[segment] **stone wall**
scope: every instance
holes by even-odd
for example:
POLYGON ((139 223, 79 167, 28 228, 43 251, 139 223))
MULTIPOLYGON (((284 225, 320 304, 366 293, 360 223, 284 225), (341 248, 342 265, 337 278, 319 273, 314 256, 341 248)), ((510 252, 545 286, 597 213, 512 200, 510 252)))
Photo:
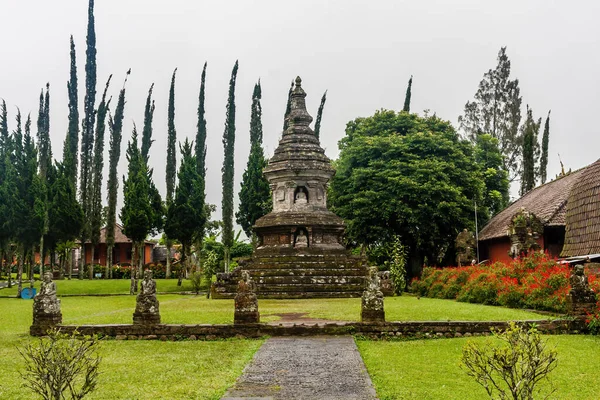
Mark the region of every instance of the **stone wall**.
MULTIPOLYGON (((289 323, 275 324, 260 324, 184 325, 161 324, 157 325, 132 325, 128 324, 114 325, 59 325, 58 328, 65 333, 77 332, 83 335, 99 335, 103 337, 111 337, 121 340, 145 339, 150 340, 210 340, 224 338, 259 338, 265 336, 294 336, 339 335, 351 334, 371 338, 424 338, 477 336, 489 334, 492 329, 505 329, 509 322, 469 321, 428 321, 412 322, 389 322, 373 323, 347 322, 312 324, 293 324, 289 323)), ((542 333, 572 333, 581 328, 571 320, 529 320, 517 322, 529 325, 534 324, 542 333)), ((41 336, 46 333, 38 327, 32 326, 29 333, 33 336, 41 336)))

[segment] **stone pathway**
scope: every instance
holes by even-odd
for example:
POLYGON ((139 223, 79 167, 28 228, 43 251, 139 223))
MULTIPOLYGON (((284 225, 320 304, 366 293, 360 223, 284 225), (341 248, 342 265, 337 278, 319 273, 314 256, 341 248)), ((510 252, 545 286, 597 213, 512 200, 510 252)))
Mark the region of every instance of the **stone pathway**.
POLYGON ((376 400, 377 396, 354 340, 351 336, 335 337, 316 336, 318 337, 277 337, 268 339, 259 350, 236 383, 221 400, 376 400))

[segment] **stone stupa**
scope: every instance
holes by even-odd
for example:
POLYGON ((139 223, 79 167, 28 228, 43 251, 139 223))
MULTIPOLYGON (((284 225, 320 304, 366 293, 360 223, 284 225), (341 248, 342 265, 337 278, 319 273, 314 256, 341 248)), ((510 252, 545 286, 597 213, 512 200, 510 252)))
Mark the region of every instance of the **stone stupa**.
POLYGON ((335 172, 310 126, 313 119, 307 112, 305 102, 306 94, 301 86, 301 79, 297 77, 291 96, 291 108, 288 118, 288 127, 283 133, 277 149, 264 170, 264 174, 271 186, 273 211, 257 220, 254 229, 258 239, 258 245, 251 259, 239 259, 239 267, 230 273, 218 274, 217 281, 211 289, 214 298, 233 298, 241 270, 247 270, 256 283, 258 296, 264 298, 341 297, 360 297, 364 289, 367 271, 365 258, 349 254, 342 242, 345 229, 344 221, 327 208, 327 184, 335 172))

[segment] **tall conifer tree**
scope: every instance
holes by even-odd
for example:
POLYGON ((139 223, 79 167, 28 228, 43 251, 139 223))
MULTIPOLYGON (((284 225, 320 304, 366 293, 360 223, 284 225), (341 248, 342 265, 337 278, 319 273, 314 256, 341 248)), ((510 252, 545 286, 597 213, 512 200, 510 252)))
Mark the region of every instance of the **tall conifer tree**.
POLYGON ((317 139, 320 139, 320 130, 322 118, 323 111, 326 100, 327 91, 325 91, 321 99, 320 105, 318 109, 314 132, 317 139))
POLYGON ((63 163, 70 177, 74 187, 77 187, 78 148, 79 136, 79 124, 77 74, 76 57, 76 51, 72 34, 70 40, 70 78, 67 83, 68 99, 69 97, 68 106, 69 110, 68 119, 68 133, 63 148, 63 163))
POLYGON ((82 127, 81 141, 80 186, 80 202, 82 206, 84 214, 84 226, 81 237, 82 248, 79 269, 79 277, 83 280, 83 268, 85 261, 85 242, 89 237, 91 228, 89 223, 91 219, 92 201, 92 182, 94 134, 96 86, 97 81, 96 66, 96 44, 94 10, 94 0, 89 0, 88 9, 88 19, 86 43, 86 63, 85 65, 86 77, 84 104, 84 117, 82 127))
POLYGON ((175 113, 175 82, 177 67, 173 72, 169 94, 168 107, 168 135, 167 148, 166 171, 166 198, 168 204, 172 201, 175 189, 176 167, 176 142, 175 113))
POLYGON ((238 61, 236 60, 232 73, 229 85, 229 90, 223 139, 224 153, 224 160, 222 170, 222 185, 223 189, 222 206, 222 219, 223 223, 222 236, 222 240, 224 247, 225 271, 229 272, 230 250, 233 243, 233 216, 234 208, 233 203, 234 187, 234 156, 235 134, 235 87, 238 69, 238 61))
POLYGON ((110 147, 109 150, 109 172, 107 188, 108 195, 107 197, 108 203, 106 227, 107 259, 106 276, 112 279, 113 251, 115 240, 116 212, 118 185, 117 169, 120 157, 125 100, 125 86, 131 70, 127 70, 125 81, 119 95, 114 118, 109 114, 110 147))
POLYGON ((541 182, 543 185, 546 181, 547 177, 548 151, 549 141, 550 119, 550 115, 551 111, 549 111, 545 123, 544 130, 542 138, 541 152, 540 161, 540 174, 541 182))
MULTIPOLYGON (((207 217, 205 211, 202 178, 197 170, 197 163, 192 152, 193 145, 186 139, 182 147, 180 144, 180 149, 182 158, 178 174, 178 183, 175 195, 169 206, 165 231, 170 238, 179 240, 182 245, 183 251, 182 263, 186 269, 192 243, 196 240, 199 232, 203 232, 206 224, 207 217)), ((181 284, 182 274, 180 271, 178 286, 181 284)))
POLYGON ((246 169, 243 175, 241 189, 239 193, 239 197, 240 201, 239 210, 236 214, 236 220, 242 227, 248 237, 253 237, 252 227, 258 218, 262 217, 270 211, 272 207, 272 203, 269 183, 263 175, 263 170, 267 163, 267 161, 264 156, 262 145, 263 134, 261 116, 262 116, 261 99, 261 87, 259 81, 254 87, 251 110, 250 133, 251 148, 246 169))
POLYGON ((205 113, 205 83, 207 63, 205 62, 202 73, 197 116, 198 116, 197 129, 195 148, 195 153, 197 164, 197 169, 204 182, 206 171, 206 143, 207 135, 205 113))
POLYGON ((137 290, 137 268, 140 258, 139 250, 151 229, 152 211, 149 201, 150 189, 148 183, 148 172, 139 148, 137 131, 134 124, 131 141, 129 142, 126 155, 128 163, 128 171, 127 178, 124 177, 124 204, 121 210, 120 218, 123 224, 123 233, 132 240, 132 262, 130 294, 134 294, 137 290))
MULTIPOLYGON (((177 168, 176 153, 176 142, 175 113, 175 82, 177 67, 173 72, 169 94, 168 109, 168 136, 167 149, 166 172, 166 201, 167 207, 170 207, 172 203, 175 190, 175 185, 177 168)), ((171 256, 172 240, 166 236, 167 255, 166 262, 166 278, 171 278, 171 256)))
POLYGON ((408 85, 408 86, 406 91, 404 104, 403 111, 408 112, 410 112, 411 95, 413 76, 412 78, 412 74, 409 80, 408 85))
POLYGON ((294 86, 294 80, 292 80, 288 93, 288 96, 286 105, 286 109, 284 117, 284 122, 283 129, 284 133, 287 129, 289 125, 289 115, 291 111, 291 105, 292 93, 294 86))
POLYGON ((106 97, 112 75, 110 75, 107 81, 97 112, 96 131, 94 147, 94 156, 91 192, 90 230, 91 252, 91 264, 89 270, 89 279, 92 280, 94 276, 94 271, 95 249, 100 240, 100 233, 103 223, 102 190, 103 170, 104 164, 103 160, 105 136, 105 121, 110 106, 111 98, 107 101, 106 97))
POLYGON ((526 120, 523 126, 523 130, 522 134, 523 138, 522 161, 523 170, 522 170, 520 194, 523 195, 533 189, 536 185, 537 175, 536 162, 539 151, 539 146, 537 140, 541 123, 541 118, 536 122, 533 117, 532 109, 527 106, 526 120))
POLYGON ((47 83, 45 96, 43 89, 40 95, 40 101, 37 125, 37 129, 39 165, 39 186, 37 195, 38 197, 38 207, 36 211, 43 222, 40 238, 40 271, 43 275, 45 260, 45 254, 44 237, 48 232, 49 227, 48 210, 48 172, 52 167, 52 154, 49 130, 50 119, 49 112, 50 95, 49 94, 49 83, 47 83))
POLYGON ((151 146, 153 142, 152 136, 153 130, 152 125, 155 108, 154 100, 152 100, 152 95, 154 84, 152 84, 149 90, 146 102, 144 114, 144 123, 142 135, 141 152, 142 156, 147 164, 149 157, 149 151, 151 146))

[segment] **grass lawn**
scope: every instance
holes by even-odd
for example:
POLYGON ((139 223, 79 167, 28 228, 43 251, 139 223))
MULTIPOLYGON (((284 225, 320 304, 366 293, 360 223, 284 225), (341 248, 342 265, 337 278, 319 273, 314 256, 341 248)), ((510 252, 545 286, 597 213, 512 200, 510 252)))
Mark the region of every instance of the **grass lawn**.
MULTIPOLYGON (((228 340, 207 342, 197 341, 171 342, 149 341, 118 341, 108 340, 101 343, 102 371, 96 391, 86 399, 219 399, 241 373, 243 368, 264 340, 228 340)), ((0 314, 2 318, 0 329, 0 399, 29 399, 34 396, 26 389, 21 387, 21 379, 18 372, 22 363, 16 347, 37 339, 28 336, 28 329, 32 321, 31 301, 14 299, 0 299, 0 314)), ((64 310, 70 315, 65 322, 81 319, 86 314, 90 314, 90 308, 108 307, 123 306, 121 301, 134 299, 129 297, 113 297, 91 298, 66 298, 62 300, 65 304, 64 310), (85 301, 80 303, 70 301, 78 299, 85 301)), ((99 311, 91 322, 118 322, 107 316, 116 316, 118 320, 124 312, 104 315, 99 311)), ((131 321, 132 309, 129 309, 127 322, 131 321)))
MULTIPOLYGON (((357 340, 357 343, 374 385, 381 400, 435 400, 439 399, 478 400, 487 398, 486 391, 459 367, 463 346, 470 340, 480 342, 489 339, 483 337, 467 338, 403 341, 379 341, 357 340)), ((557 391, 551 398, 560 399, 598 400, 600 391, 600 380, 597 375, 600 368, 600 337, 576 335, 544 336, 550 345, 556 347, 558 354, 558 366, 550 375, 557 391)))

